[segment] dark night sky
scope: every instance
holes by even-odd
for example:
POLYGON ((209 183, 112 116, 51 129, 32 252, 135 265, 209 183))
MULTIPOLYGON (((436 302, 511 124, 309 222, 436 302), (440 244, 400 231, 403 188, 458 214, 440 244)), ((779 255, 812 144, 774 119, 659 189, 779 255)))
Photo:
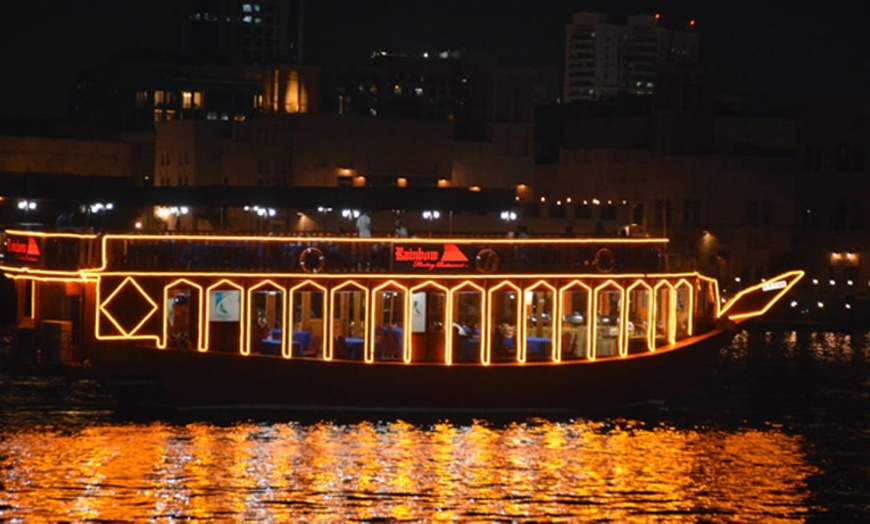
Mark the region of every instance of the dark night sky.
MULTIPOLYGON (((628 14, 661 12, 663 16, 681 22, 694 17, 700 30, 702 59, 714 67, 723 84, 740 91, 797 94, 867 93, 870 89, 865 31, 867 8, 856 11, 857 2, 832 0, 812 9, 804 7, 760 7, 774 2, 739 0, 699 1, 455 0, 306 0, 305 61, 328 67, 352 62, 378 48, 400 51, 433 51, 460 47, 476 54, 493 56, 501 64, 561 66, 564 56, 564 28, 573 12, 586 10, 628 14)), ((78 70, 100 64, 124 48, 161 48, 174 29, 166 20, 172 0, 3 0, 0 4, 0 59, 7 74, 0 84, 0 115, 63 116, 66 110, 66 94, 78 70)))

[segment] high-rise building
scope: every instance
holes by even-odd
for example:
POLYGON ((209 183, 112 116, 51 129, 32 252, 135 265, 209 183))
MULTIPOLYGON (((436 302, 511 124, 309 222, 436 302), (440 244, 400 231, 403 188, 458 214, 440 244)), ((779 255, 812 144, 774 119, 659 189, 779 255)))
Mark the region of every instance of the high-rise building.
POLYGON ((318 68, 298 66, 298 17, 302 0, 185 0, 166 9, 167 23, 179 28, 172 44, 178 45, 172 52, 152 50, 123 51, 112 61, 82 72, 70 96, 70 116, 76 123, 128 130, 151 131, 155 122, 182 119, 239 121, 261 113, 301 113, 319 111, 320 88, 318 68))
POLYGON ((662 24, 660 16, 641 15, 621 16, 600 13, 582 12, 573 15, 572 22, 566 29, 566 43, 564 93, 564 103, 586 100, 602 100, 623 95, 651 95, 654 88, 654 75, 657 64, 668 62, 698 61, 698 35, 692 20, 682 28, 670 28, 662 24))
POLYGON ((243 65, 259 65, 277 63, 293 63, 299 61, 299 23, 298 16, 300 0, 188 0, 185 10, 187 26, 182 33, 184 53, 199 61, 212 61, 243 65))

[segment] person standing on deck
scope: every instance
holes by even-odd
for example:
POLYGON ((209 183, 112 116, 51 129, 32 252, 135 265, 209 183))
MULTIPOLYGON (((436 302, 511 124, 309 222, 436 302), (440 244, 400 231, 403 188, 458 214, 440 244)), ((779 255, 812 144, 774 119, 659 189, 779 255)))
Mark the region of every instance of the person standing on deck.
POLYGON ((400 220, 396 220, 395 231, 395 236, 398 238, 406 238, 409 236, 407 228, 403 224, 400 220))
POLYGON ((369 211, 366 211, 357 218, 356 222, 356 226, 359 238, 371 238, 372 235, 371 230, 371 219, 369 211))

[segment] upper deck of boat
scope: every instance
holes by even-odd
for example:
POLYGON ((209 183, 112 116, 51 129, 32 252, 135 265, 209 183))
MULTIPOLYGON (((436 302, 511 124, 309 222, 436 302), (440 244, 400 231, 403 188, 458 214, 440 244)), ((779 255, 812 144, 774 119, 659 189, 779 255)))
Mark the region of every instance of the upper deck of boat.
POLYGON ((663 238, 602 237, 574 238, 541 237, 537 238, 440 237, 436 238, 361 238, 354 236, 320 235, 238 235, 201 233, 133 234, 62 232, 7 230, 5 234, 3 269, 12 271, 25 268, 29 271, 83 271, 97 273, 135 272, 191 272, 222 273, 343 274, 352 273, 413 274, 421 273, 471 275, 532 274, 536 275, 590 273, 649 273, 663 271, 668 240, 663 238))

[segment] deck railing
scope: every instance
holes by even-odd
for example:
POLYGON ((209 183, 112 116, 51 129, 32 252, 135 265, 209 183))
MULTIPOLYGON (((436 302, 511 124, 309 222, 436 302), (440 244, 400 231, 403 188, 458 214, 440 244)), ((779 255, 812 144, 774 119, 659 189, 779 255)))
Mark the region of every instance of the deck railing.
POLYGON ((443 273, 476 274, 482 273, 557 274, 585 272, 654 272, 663 268, 664 243, 605 239, 590 241, 512 241, 481 239, 443 239, 439 241, 411 239, 360 240, 356 239, 302 238, 246 238, 167 236, 163 237, 108 237, 105 245, 106 271, 276 272, 283 273, 443 273))
POLYGON ((325 273, 542 274, 605 273, 646 273, 664 270, 665 239, 596 238, 592 239, 532 239, 516 240, 481 238, 453 238, 431 239, 401 238, 366 239, 342 237, 270 237, 195 235, 123 235, 69 234, 16 231, 7 231, 2 265, 54 271, 100 270, 117 272, 130 271, 226 272, 325 273))

